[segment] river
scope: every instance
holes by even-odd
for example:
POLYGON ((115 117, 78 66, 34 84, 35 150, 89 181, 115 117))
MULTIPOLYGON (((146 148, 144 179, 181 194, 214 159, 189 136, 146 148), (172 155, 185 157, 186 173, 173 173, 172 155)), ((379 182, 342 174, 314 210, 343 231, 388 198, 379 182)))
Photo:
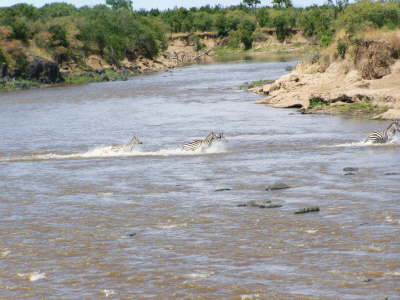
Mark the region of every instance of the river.
POLYGON ((400 175, 399 142, 382 146, 365 145, 361 142, 371 130, 385 128, 389 122, 344 119, 336 116, 302 115, 291 109, 277 109, 255 104, 259 96, 240 90, 239 86, 247 81, 276 78, 286 73, 285 69, 296 63, 243 60, 185 67, 170 71, 135 77, 127 81, 99 83, 77 86, 18 91, 0 94, 0 299, 385 299, 399 299, 400 289, 400 175), (206 136, 211 130, 224 133, 226 140, 201 153, 186 153, 181 150, 182 143, 206 136), (127 143, 136 134, 144 143, 133 152, 112 150, 111 145, 127 143), (237 207, 250 200, 270 200, 283 206, 274 208, 237 207), (292 188, 266 192, 266 186, 279 182, 288 184, 292 188), (295 210, 318 205, 321 212, 297 215, 295 210), (343 169, 347 167, 358 168, 349 175, 343 169))

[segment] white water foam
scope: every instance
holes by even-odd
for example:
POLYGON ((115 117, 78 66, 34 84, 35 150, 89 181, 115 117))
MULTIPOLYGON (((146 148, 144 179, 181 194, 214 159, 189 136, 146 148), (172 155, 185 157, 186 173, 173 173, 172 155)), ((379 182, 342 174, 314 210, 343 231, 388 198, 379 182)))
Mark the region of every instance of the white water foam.
POLYGON ((32 282, 42 279, 45 279, 46 277, 45 273, 35 272, 31 272, 33 273, 18 273, 17 275, 20 277, 24 279, 26 279, 32 282))
POLYGON ((1 249, 0 252, 0 258, 4 258, 8 256, 11 252, 9 249, 5 248, 6 249, 1 249))
POLYGON ((215 274, 215 272, 208 272, 206 273, 196 273, 184 274, 183 277, 190 279, 200 279, 207 278, 215 274))
POLYGON ((116 294, 114 290, 111 290, 105 289, 102 291, 106 297, 108 297, 112 295, 115 295, 116 294))
POLYGON ((27 155, 1 158, 0 161, 5 162, 30 161, 62 160, 75 159, 105 158, 124 157, 149 156, 176 156, 199 155, 221 153, 225 152, 225 142, 218 142, 206 149, 201 149, 194 151, 185 151, 181 148, 169 149, 163 149, 156 151, 144 151, 140 148, 130 151, 125 150, 120 148, 116 149, 111 146, 99 147, 93 149, 86 152, 78 153, 42 153, 27 155))
POLYGON ((337 148, 344 147, 384 147, 396 145, 400 145, 399 141, 396 137, 395 139, 383 144, 374 143, 370 141, 364 141, 366 140, 355 142, 345 143, 341 144, 331 145, 324 145, 319 148, 334 148, 339 147, 337 148))

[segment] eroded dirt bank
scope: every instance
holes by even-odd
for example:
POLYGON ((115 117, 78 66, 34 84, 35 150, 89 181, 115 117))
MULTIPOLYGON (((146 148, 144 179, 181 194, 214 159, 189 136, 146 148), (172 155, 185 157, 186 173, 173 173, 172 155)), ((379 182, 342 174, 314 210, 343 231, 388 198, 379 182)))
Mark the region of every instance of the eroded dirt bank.
POLYGON ((127 49, 123 60, 113 64, 107 62, 105 58, 99 55, 90 55, 79 60, 70 60, 59 64, 51 59, 51 55, 42 51, 36 47, 26 48, 20 48, 25 54, 29 63, 26 70, 11 68, 4 64, 0 66, 0 90, 6 91, 15 89, 46 86, 65 82, 69 84, 79 84, 89 82, 124 80, 131 76, 144 73, 160 71, 190 64, 212 61, 214 56, 235 55, 254 55, 263 54, 285 56, 303 54, 313 47, 313 42, 305 38, 303 32, 298 30, 293 32, 292 36, 283 43, 278 40, 274 30, 265 28, 253 43, 253 49, 245 51, 241 48, 233 49, 229 48, 227 39, 220 37, 214 32, 177 33, 169 35, 167 46, 158 56, 150 59, 142 56, 138 49, 127 49))
POLYGON ((250 89, 252 91, 267 96, 266 98, 258 101, 257 103, 270 105, 275 107, 288 108, 298 108, 305 113, 347 114, 353 116, 381 119, 400 119, 400 68, 399 49, 395 43, 399 41, 399 34, 396 39, 365 40, 356 45, 351 47, 341 55, 337 52, 317 55, 306 61, 301 62, 291 73, 280 78, 272 83, 250 89))

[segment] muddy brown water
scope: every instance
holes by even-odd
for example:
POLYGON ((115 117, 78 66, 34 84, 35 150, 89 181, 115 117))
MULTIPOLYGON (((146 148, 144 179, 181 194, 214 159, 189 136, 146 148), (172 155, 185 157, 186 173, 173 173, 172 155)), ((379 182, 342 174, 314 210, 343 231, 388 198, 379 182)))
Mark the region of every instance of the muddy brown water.
POLYGON ((397 142, 382 146, 363 145, 362 141, 369 131, 387 126, 388 122, 349 120, 335 116, 301 115, 292 110, 277 109, 253 104, 260 97, 238 89, 246 81, 275 78, 286 73, 285 69, 296 62, 268 62, 243 60, 192 66, 135 78, 124 82, 99 83, 73 87, 19 91, 0 95, 0 299, 385 299, 399 299, 400 289, 400 146, 397 142), (225 132, 226 140, 203 153, 186 154, 179 149, 183 142, 205 136, 212 130, 225 132), (127 143, 134 134, 145 143, 134 152, 114 151, 110 145, 127 143), (237 206, 251 200, 270 200, 283 206, 271 209, 237 206), (321 212, 295 215, 295 210, 318 205, 321 212), (278 182, 290 185, 289 189, 266 191, 266 187, 278 182), (359 168, 353 175, 345 175, 344 167, 359 168))

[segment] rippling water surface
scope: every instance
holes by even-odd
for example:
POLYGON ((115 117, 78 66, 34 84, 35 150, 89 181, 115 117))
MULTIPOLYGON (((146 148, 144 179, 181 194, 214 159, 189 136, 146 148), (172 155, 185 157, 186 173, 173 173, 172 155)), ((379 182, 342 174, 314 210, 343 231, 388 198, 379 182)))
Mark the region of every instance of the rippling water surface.
POLYGON ((370 130, 387 127, 387 122, 348 120, 339 117, 297 114, 294 110, 277 109, 253 104, 260 97, 240 90, 239 86, 246 81, 280 77, 293 62, 238 61, 188 67, 135 78, 124 82, 100 83, 74 87, 21 91, 0 95, 0 299, 7 299, 366 299, 399 299, 400 289, 400 172, 400 143, 381 146, 365 145, 361 142, 370 130), (180 150, 182 143, 207 135, 211 130, 224 132, 227 140, 202 153, 185 153, 180 150), (134 134, 143 141, 142 147, 132 152, 112 150, 111 145, 127 143, 134 134), (252 200, 270 200, 283 206, 272 210, 237 206, 252 200), (267 192, 265 187, 276 182, 284 182, 293 188, 267 192), (320 213, 294 215, 297 209, 319 205, 320 213), (345 175, 344 167, 359 168, 353 175, 345 175))

